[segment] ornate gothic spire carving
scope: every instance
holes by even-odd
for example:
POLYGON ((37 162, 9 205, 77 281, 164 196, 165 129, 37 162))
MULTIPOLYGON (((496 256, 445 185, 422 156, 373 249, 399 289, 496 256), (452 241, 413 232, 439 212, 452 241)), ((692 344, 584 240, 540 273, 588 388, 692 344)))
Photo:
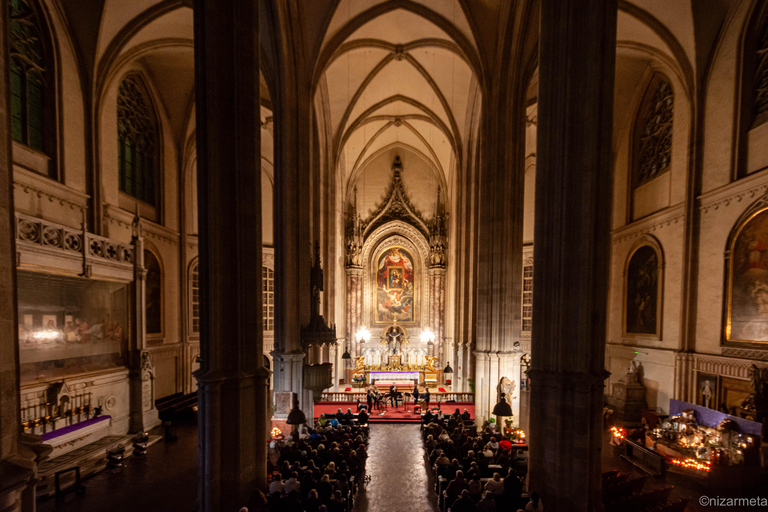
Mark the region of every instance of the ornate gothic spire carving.
POLYGON ((401 175, 403 168, 398 155, 392 166, 392 180, 384 198, 367 219, 363 220, 357 210, 357 188, 354 189, 354 199, 348 206, 346 216, 346 260, 347 268, 362 268, 362 250, 365 237, 382 225, 395 220, 400 220, 416 228, 430 243, 429 266, 446 267, 447 229, 448 216, 441 194, 441 188, 438 186, 435 213, 432 219, 426 220, 412 203, 405 190, 401 175))

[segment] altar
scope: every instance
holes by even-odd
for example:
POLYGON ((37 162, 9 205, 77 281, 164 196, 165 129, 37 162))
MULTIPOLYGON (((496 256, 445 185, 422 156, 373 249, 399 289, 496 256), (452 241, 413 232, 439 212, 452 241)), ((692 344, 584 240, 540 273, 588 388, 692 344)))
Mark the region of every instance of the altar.
POLYGON ((399 387, 418 385, 434 386, 444 383, 442 370, 437 357, 429 355, 429 351, 426 346, 411 345, 408 331, 398 324, 396 318, 391 325, 382 331, 379 344, 360 347, 362 355, 355 358, 353 368, 348 368, 346 378, 348 382, 365 383, 365 385, 389 386, 393 384, 399 387))

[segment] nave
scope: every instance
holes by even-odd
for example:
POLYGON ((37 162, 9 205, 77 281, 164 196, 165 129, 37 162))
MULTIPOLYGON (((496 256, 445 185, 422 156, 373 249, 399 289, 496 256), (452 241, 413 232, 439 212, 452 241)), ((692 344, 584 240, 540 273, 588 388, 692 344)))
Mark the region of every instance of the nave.
POLYGON ((371 424, 368 455, 366 463, 366 475, 371 477, 365 491, 358 493, 353 512, 417 511, 438 511, 436 496, 430 485, 425 463, 424 451, 419 424, 371 424))

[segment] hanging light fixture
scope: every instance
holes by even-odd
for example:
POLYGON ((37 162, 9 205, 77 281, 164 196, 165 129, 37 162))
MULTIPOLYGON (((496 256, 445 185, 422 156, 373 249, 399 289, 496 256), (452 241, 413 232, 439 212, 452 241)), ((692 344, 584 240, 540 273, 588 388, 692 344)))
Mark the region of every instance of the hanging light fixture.
POLYGON ((448 362, 444 370, 444 374, 452 374, 453 372, 453 370, 449 362, 448 362))
POLYGON ((506 401, 506 397, 505 393, 501 393, 500 400, 495 406, 492 412, 493 415, 503 417, 509 417, 513 416, 510 404, 506 401))
POLYGON ((347 348, 345 346, 345 351, 342 356, 343 361, 344 360, 348 360, 351 359, 351 356, 347 348))

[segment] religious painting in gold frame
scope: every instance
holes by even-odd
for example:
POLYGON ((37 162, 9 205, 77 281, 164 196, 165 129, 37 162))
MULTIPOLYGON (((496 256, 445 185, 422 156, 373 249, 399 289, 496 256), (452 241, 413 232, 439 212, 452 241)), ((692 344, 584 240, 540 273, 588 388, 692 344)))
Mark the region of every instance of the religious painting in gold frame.
POLYGON ((376 260, 375 314, 374 324, 391 324, 396 318, 398 322, 406 323, 415 322, 415 296, 414 292, 416 271, 414 267, 414 259, 409 250, 399 246, 388 248, 381 252, 376 260))
POLYGON ((659 284, 659 274, 660 258, 655 248, 649 245, 642 245, 633 252, 629 260, 626 273, 625 330, 626 334, 634 334, 658 336, 659 284))
POLYGON ((768 344, 768 208, 764 208, 751 215, 741 223, 731 241, 727 267, 725 341, 730 342, 755 343, 768 344))

